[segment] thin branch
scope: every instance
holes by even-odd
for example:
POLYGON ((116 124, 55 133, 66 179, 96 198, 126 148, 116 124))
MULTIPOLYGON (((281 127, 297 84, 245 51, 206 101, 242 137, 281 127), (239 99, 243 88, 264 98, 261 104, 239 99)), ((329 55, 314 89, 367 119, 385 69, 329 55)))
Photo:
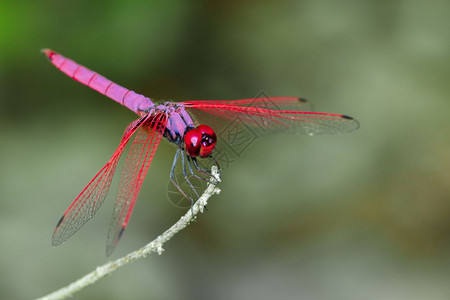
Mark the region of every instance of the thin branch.
MULTIPOLYGON (((173 237, 177 233, 189 225, 199 212, 203 213, 203 212, 208 200, 212 195, 220 193, 220 189, 216 187, 217 184, 209 183, 205 191, 202 195, 194 204, 192 208, 188 210, 186 214, 179 219, 175 224, 154 240, 145 246, 121 258, 98 267, 93 271, 65 287, 64 287, 37 300, 64 299, 71 296, 78 291, 94 283, 100 279, 112 273, 118 269, 138 259, 143 258, 152 253, 162 254, 164 250, 163 245, 173 237)), ((214 178, 216 182, 220 182, 220 172, 214 165, 211 170, 214 178)))

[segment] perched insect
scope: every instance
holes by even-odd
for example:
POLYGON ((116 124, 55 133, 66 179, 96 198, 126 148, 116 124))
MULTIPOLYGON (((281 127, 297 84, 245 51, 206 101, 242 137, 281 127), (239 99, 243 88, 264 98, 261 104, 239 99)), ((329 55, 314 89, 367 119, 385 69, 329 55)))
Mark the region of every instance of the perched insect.
POLYGON ((204 101, 166 102, 162 104, 156 104, 150 99, 125 88, 49 49, 44 49, 43 52, 54 66, 67 75, 108 97, 136 113, 139 117, 126 128, 119 146, 106 164, 87 185, 67 209, 57 224, 53 234, 52 245, 57 246, 67 240, 86 222, 96 213, 107 195, 118 161, 128 142, 133 138, 132 144, 123 167, 111 223, 108 235, 106 252, 108 256, 113 252, 128 223, 145 176, 160 142, 163 138, 177 146, 170 177, 174 185, 182 195, 193 201, 174 179, 174 171, 181 158, 181 163, 184 177, 190 188, 195 189, 189 181, 189 174, 207 181, 210 172, 198 163, 197 159, 207 159, 218 165, 214 157, 216 145, 220 149, 221 139, 215 134, 230 122, 237 128, 258 128, 264 132, 284 131, 305 133, 310 135, 319 134, 331 134, 355 131, 360 126, 356 120, 346 115, 306 111, 309 102, 303 98, 291 97, 270 97, 224 101, 204 101), (200 124, 196 122, 201 118, 210 120, 210 124, 200 124))

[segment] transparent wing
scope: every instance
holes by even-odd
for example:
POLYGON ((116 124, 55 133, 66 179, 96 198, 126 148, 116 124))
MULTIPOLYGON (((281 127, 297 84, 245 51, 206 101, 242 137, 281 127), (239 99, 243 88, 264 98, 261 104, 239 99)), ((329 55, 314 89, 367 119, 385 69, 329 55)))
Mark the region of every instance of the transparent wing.
POLYGON ((114 208, 112 221, 109 230, 107 241, 106 256, 111 255, 119 241, 127 225, 143 182, 144 179, 164 132, 166 126, 167 118, 164 114, 160 113, 146 120, 144 124, 137 130, 136 135, 124 165, 122 172, 115 204, 114 208))
POLYGON ((203 119, 208 118, 220 128, 226 127, 232 123, 236 126, 247 126, 258 129, 258 134, 281 131, 288 132, 296 132, 310 135, 327 134, 334 134, 354 131, 359 127, 359 123, 354 119, 346 115, 316 112, 309 111, 311 108, 310 102, 302 98, 286 97, 266 97, 260 98, 225 101, 188 101, 182 103, 188 108, 203 119), (209 118, 204 113, 210 114, 209 118))
POLYGON ((294 97, 269 97, 262 93, 261 94, 262 97, 234 100, 198 100, 186 101, 190 103, 195 102, 196 105, 221 105, 244 106, 266 108, 277 110, 289 110, 290 106, 294 110, 311 111, 313 110, 312 105, 310 101, 304 98, 294 97))
POLYGON ((217 144, 213 154, 220 165, 222 170, 226 170, 230 164, 234 163, 249 146, 260 137, 272 133, 284 132, 289 133, 298 133, 310 135, 333 134, 351 132, 359 128, 359 122, 348 115, 313 112, 311 103, 307 99, 291 97, 265 97, 260 98, 225 101, 188 101, 182 103, 190 113, 195 116, 198 122, 211 126, 218 136, 217 144))
POLYGON ((148 116, 144 116, 139 119, 131 123, 124 132, 122 139, 118 147, 110 159, 106 164, 95 176, 72 203, 64 213, 58 222, 52 237, 52 245, 56 247, 68 239, 85 224, 88 220, 94 216, 103 202, 109 190, 112 179, 118 162, 123 151, 131 137, 143 123, 148 116))

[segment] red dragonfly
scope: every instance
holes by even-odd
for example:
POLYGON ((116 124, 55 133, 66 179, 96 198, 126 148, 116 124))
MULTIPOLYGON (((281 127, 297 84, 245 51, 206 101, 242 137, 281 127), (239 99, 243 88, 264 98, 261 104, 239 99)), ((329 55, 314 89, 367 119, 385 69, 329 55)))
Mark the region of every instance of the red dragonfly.
MULTIPOLYGON (((195 190, 189 180, 189 174, 206 181, 210 173, 198 163, 197 159, 208 159, 218 166, 214 153, 231 146, 215 134, 230 124, 236 129, 241 130, 246 129, 254 135, 279 131, 304 133, 309 135, 342 133, 356 130, 360 126, 356 120, 346 115, 308 111, 309 102, 303 98, 291 97, 270 97, 225 101, 205 101, 201 100, 155 104, 151 99, 120 86, 91 70, 49 49, 44 49, 43 52, 54 66, 72 78, 108 97, 136 113, 139 117, 126 128, 119 146, 105 165, 85 187, 60 218, 53 233, 52 245, 57 246, 67 240, 87 222, 97 211, 103 202, 109 190, 118 161, 127 144, 133 139, 129 152, 123 167, 108 235, 106 252, 108 256, 113 252, 128 223, 145 176, 160 142, 163 137, 177 147, 170 175, 172 182, 182 195, 193 201, 174 179, 174 171, 180 159, 184 177, 189 187, 195 190), (196 121, 210 119, 207 126, 196 121)), ((247 142, 248 138, 240 141, 247 142)))

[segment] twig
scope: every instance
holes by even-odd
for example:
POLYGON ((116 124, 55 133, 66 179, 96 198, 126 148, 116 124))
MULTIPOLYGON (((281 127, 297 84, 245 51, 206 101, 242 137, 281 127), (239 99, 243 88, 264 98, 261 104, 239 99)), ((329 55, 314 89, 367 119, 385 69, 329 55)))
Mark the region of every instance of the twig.
MULTIPOLYGON (((135 251, 130 253, 123 257, 98 267, 93 271, 65 287, 64 287, 37 300, 64 299, 71 296, 76 292, 94 283, 100 279, 112 273, 118 269, 138 259, 143 258, 152 253, 162 254, 164 250, 163 245, 173 237, 177 233, 189 225, 199 212, 203 213, 205 207, 209 198, 214 194, 218 194, 221 190, 215 186, 218 184, 209 183, 205 191, 202 195, 194 204, 192 208, 188 210, 186 214, 179 219, 175 224, 154 240, 145 246, 135 251)), ((214 178, 216 182, 220 182, 220 177, 218 168, 213 166, 211 170, 214 178)))

